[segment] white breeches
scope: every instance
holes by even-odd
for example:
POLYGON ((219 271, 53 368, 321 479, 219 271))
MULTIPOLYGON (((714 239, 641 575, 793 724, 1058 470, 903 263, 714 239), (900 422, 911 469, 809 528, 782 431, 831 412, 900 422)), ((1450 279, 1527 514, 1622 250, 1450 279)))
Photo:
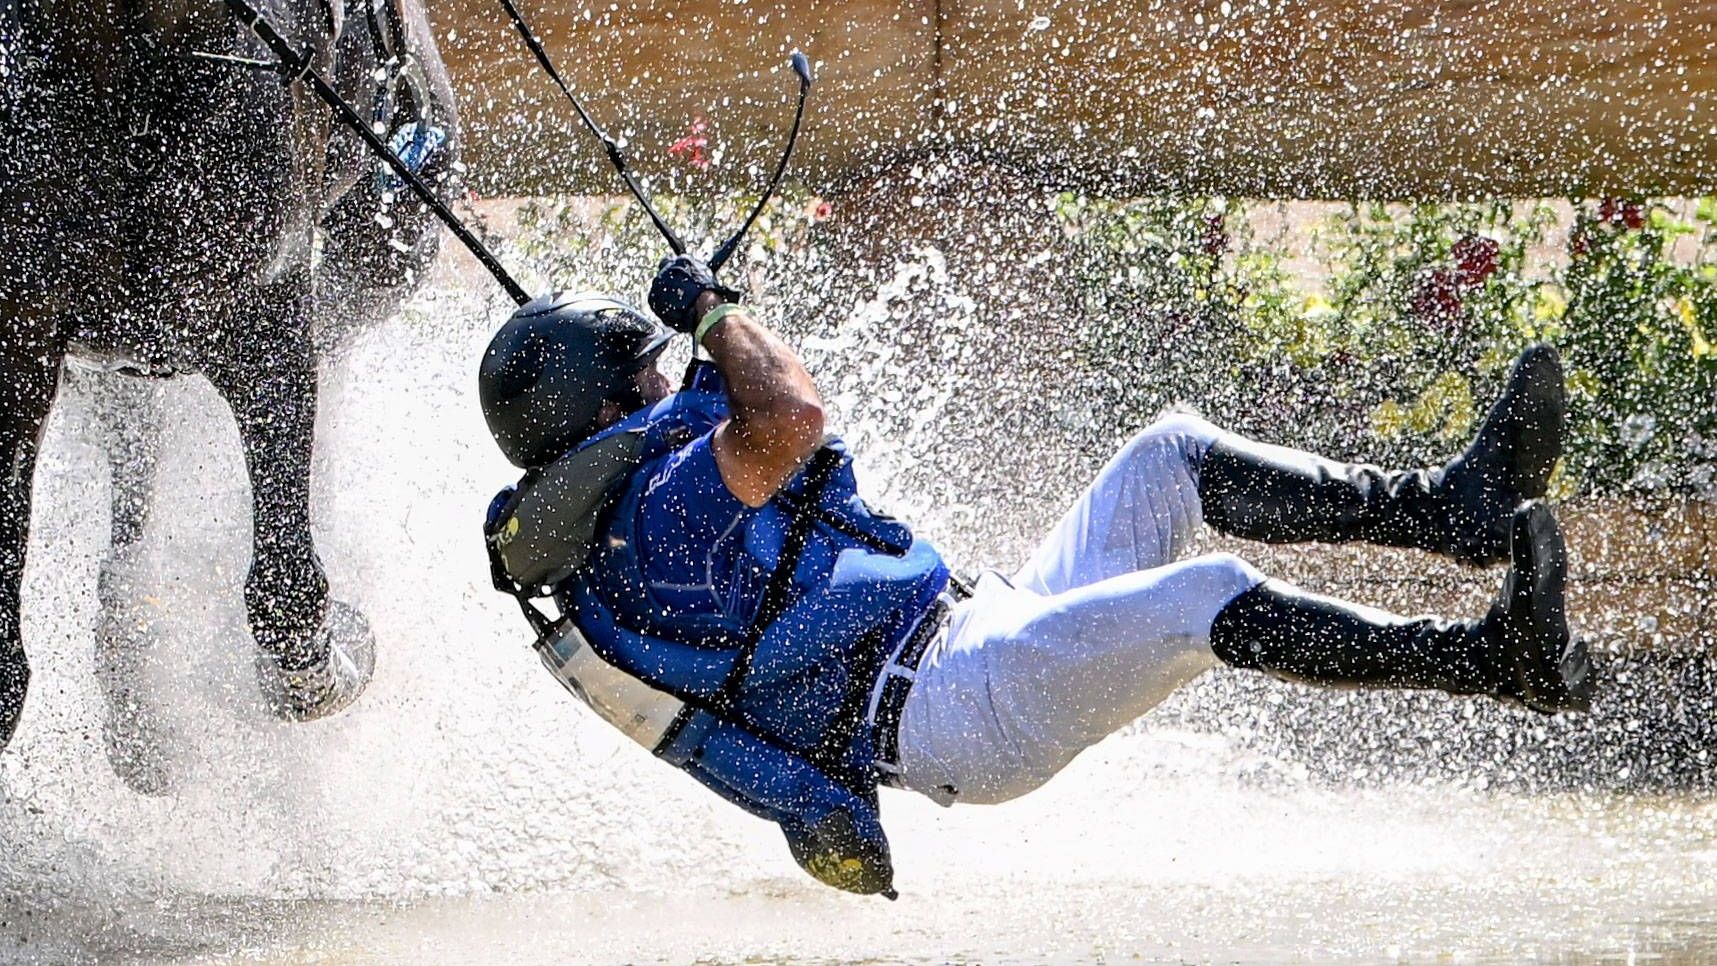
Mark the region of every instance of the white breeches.
POLYGON ((1139 432, 1110 462, 1011 580, 992 572, 979 578, 972 597, 955 605, 946 634, 930 645, 902 711, 899 746, 900 783, 941 802, 995 803, 1016 797, 1043 784, 1082 751, 1163 701, 1171 692, 1217 663, 1207 638, 1217 612, 1264 577, 1239 557, 1224 553, 1177 560, 1203 521, 1197 482, 1202 456, 1223 431, 1195 416, 1176 413, 1139 432))

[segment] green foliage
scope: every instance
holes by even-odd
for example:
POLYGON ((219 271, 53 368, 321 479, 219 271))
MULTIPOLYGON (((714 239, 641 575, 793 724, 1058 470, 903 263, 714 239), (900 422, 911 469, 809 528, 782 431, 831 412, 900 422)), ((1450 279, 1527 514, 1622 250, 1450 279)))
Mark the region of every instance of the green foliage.
POLYGON ((1656 490, 1711 495, 1717 488, 1717 198, 1688 203, 1693 219, 1682 220, 1669 203, 1611 200, 1596 204, 1507 203, 1345 207, 1315 225, 1306 251, 1286 250, 1282 239, 1306 237, 1301 230, 1259 243, 1252 231, 1269 209, 1246 211, 1231 201, 1097 203, 1062 198, 1071 227, 1088 251, 1081 264, 1108 267, 1081 277, 1092 316, 1090 356, 1098 370, 1131 365, 1136 375, 1112 404, 1120 410, 1187 401, 1222 423, 1276 440, 1381 461, 1427 460, 1457 450, 1496 393, 1513 357, 1529 342, 1547 340, 1562 348, 1569 374, 1572 430, 1559 493, 1656 490), (1232 236, 1221 258, 1209 258, 1208 220, 1217 211, 1232 236))
MULTIPOLYGON (((1066 192, 1046 198, 1057 238, 993 239, 983 260, 961 266, 940 303, 891 320, 883 331, 922 342, 961 322, 958 285, 985 290, 992 271, 1018 263, 1014 248, 1053 260, 1052 285, 1032 297, 1070 320, 1065 374, 1080 385, 1090 411, 1115 414, 1115 420, 1066 427, 1095 452, 1169 405, 1189 404, 1221 424, 1267 439, 1380 462, 1420 462, 1445 457, 1462 446, 1520 348, 1542 339, 1560 346, 1569 372, 1572 432, 1558 492, 1608 493, 1643 489, 1712 495, 1717 484, 1717 201, 1445 204, 1412 206, 1350 205, 1332 209, 1312 226, 1289 223, 1307 209, 1210 198, 1099 201, 1066 192)), ((859 264, 818 227, 829 206, 802 191, 789 191, 766 210, 729 272, 796 335, 818 345, 847 346, 840 333, 858 322, 829 315, 886 290, 895 266, 859 264)), ((547 285, 642 293, 664 246, 629 199, 527 204, 515 244, 547 285)), ((659 199, 664 215, 704 252, 739 223, 753 199, 695 206, 673 197, 659 199)), ((913 239, 892 237, 874 260, 925 252, 913 239)), ((974 306, 989 326, 1035 325, 974 306)), ((854 416, 904 418, 897 405, 873 412, 854 402, 854 416)), ((992 401, 1010 398, 1010 386, 991 386, 992 401)))
POLYGON ((1717 490, 1717 359, 1710 340, 1717 335, 1717 263, 1712 246, 1717 214, 1710 198, 1698 202, 1694 222, 1679 221, 1666 206, 1654 206, 1637 230, 1582 212, 1573 229, 1570 262, 1559 280, 1559 295, 1566 300, 1562 338, 1571 368, 1575 445, 1570 463, 1578 476, 1594 486, 1712 493, 1717 490))

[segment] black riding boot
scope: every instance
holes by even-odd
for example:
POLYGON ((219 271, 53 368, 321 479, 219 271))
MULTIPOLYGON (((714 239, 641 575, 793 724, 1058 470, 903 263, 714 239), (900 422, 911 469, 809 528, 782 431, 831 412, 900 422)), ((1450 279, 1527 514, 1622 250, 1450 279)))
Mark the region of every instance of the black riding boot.
POLYGON ((1277 581, 1266 581, 1239 596, 1218 613, 1209 636, 1216 655, 1231 666, 1263 670, 1281 677, 1325 685, 1437 689, 1454 694, 1482 694, 1522 704, 1540 712, 1588 709, 1593 687, 1589 655, 1583 642, 1570 636, 1564 613, 1565 554, 1557 524, 1542 502, 1521 507, 1512 518, 1513 563, 1488 614, 1478 621, 1448 621, 1431 617, 1407 619, 1306 592, 1277 581))
POLYGON ((1515 363, 1504 392, 1490 410, 1468 448, 1441 468, 1391 472, 1369 465, 1348 464, 1231 436, 1210 447, 1201 465, 1198 486, 1206 521, 1222 533, 1271 543, 1360 541, 1432 551, 1472 564, 1490 564, 1508 558, 1510 515, 1521 502, 1542 497, 1561 450, 1566 404, 1562 370, 1555 348, 1541 344, 1529 347, 1515 363))

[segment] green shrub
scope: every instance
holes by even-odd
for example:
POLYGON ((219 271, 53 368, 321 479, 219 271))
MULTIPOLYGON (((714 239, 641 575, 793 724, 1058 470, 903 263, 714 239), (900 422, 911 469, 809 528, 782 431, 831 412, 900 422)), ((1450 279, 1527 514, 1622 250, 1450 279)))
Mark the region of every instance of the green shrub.
POLYGON ((1132 398, 1114 401, 1122 409, 1147 404, 1163 390, 1242 430, 1298 445, 1385 461, 1427 460, 1458 449, 1495 395, 1512 359, 1526 344, 1543 339, 1562 347, 1569 375, 1571 438, 1557 488, 1561 494, 1652 490, 1709 495, 1717 493, 1717 309, 1717 199, 1687 203, 1693 221, 1677 219, 1674 204, 1615 200, 1559 206, 1542 202, 1394 207, 1352 204, 1318 223, 1304 252, 1283 251, 1282 240, 1257 241, 1246 211, 1232 202, 1206 200, 1103 203, 1063 199, 1082 248, 1088 310, 1103 321, 1089 328, 1096 365, 1133 365, 1132 398), (1297 277, 1285 265, 1296 253, 1316 264, 1311 278, 1297 277), (1211 218, 1234 232, 1224 243, 1211 240, 1211 218), (1139 303, 1151 306, 1144 317, 1119 310, 1139 303))
MULTIPOLYGON (((1043 198, 1056 237, 1011 240, 1054 262, 1053 282, 1032 296, 1073 321, 1067 370, 1085 389, 1092 408, 1118 418, 1065 427, 1096 453, 1170 404, 1187 403, 1221 424, 1271 440, 1379 462, 1419 462, 1446 456, 1462 446, 1520 348, 1543 339, 1563 349, 1571 390, 1571 439, 1556 485, 1559 495, 1649 490, 1717 496, 1717 201, 1345 205, 1306 231, 1277 229, 1260 238, 1270 207, 1215 198, 1102 201, 1064 193, 1043 198)), ((822 345, 844 322, 828 313, 847 311, 870 295, 831 289, 832 272, 844 271, 842 286, 879 285, 893 265, 855 266, 817 226, 827 207, 802 191, 789 191, 766 211, 730 272, 786 319, 819 320, 799 333, 822 345)), ((517 246, 544 279, 640 294, 663 247, 633 203, 614 201, 534 202, 523 210, 517 246)), ((706 247, 740 221, 750 199, 695 206, 666 197, 663 213, 706 247)), ((920 339, 947 326, 947 307, 988 286, 953 278, 940 302, 889 324, 920 339)), ((854 415, 915 425, 882 407, 854 415)), ((1012 259, 1007 243, 991 239, 996 259, 1012 259)), ((925 249, 904 238, 892 257, 925 249)))

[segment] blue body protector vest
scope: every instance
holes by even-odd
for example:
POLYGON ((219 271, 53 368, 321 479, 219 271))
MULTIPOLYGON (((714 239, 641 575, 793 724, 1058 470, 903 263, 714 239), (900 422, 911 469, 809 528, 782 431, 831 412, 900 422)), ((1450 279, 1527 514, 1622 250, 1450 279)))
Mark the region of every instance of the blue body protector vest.
MULTIPOLYGON (((690 613, 660 601, 646 577, 637 548, 651 546, 651 534, 638 532, 645 483, 640 468, 681 447, 727 416, 725 394, 708 367, 691 388, 628 418, 581 445, 562 462, 625 443, 629 463, 613 472, 581 566, 569 560, 552 581, 563 633, 545 633, 538 647, 550 669, 599 713, 657 754, 746 810, 780 824, 796 860, 821 881, 850 891, 891 894, 892 869, 876 806, 875 748, 865 718, 867 700, 889 653, 931 608, 949 578, 940 556, 899 522, 871 511, 858 496, 850 459, 837 441, 824 445, 810 465, 743 524, 743 552, 755 565, 756 585, 730 613, 690 613), (621 682, 598 695, 603 678, 621 682)), ((498 533, 519 529, 508 516, 520 503, 520 491, 507 490, 492 504, 488 529, 493 555, 498 533)), ((497 554, 497 576, 530 567, 503 567, 497 554)))

